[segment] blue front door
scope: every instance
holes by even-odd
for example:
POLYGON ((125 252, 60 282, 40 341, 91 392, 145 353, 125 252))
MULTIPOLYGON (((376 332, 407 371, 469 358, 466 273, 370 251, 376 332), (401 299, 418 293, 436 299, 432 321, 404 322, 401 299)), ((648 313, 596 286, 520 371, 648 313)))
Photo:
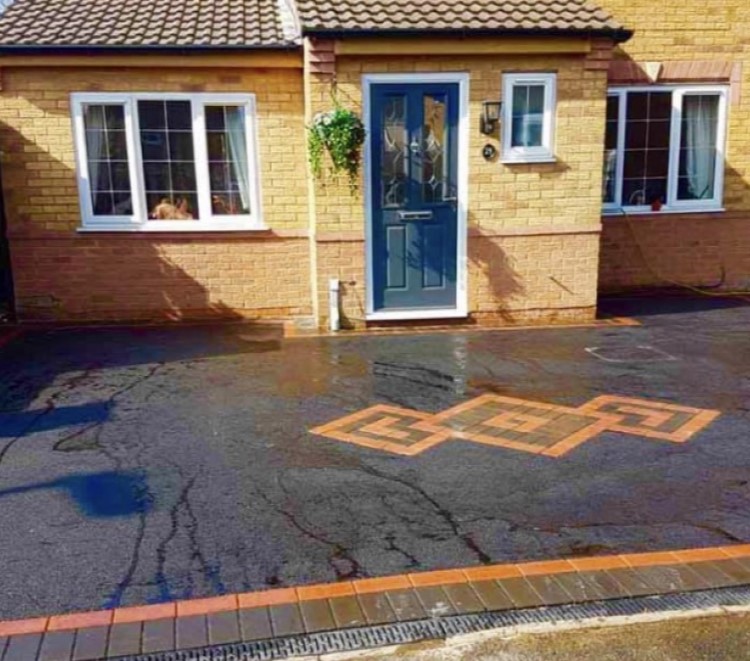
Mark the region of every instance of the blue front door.
POLYGON ((458 215, 457 167, 459 100, 458 83, 408 84, 374 84, 371 89, 371 139, 372 259, 374 312, 456 309, 458 215))

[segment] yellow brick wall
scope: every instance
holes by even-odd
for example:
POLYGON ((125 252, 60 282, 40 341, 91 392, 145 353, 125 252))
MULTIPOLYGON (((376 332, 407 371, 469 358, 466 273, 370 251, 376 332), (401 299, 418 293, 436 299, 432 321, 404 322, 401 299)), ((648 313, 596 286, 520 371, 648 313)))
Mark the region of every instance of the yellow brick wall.
POLYGON ((725 168, 724 213, 634 216, 629 221, 619 218, 603 218, 603 227, 600 278, 601 290, 608 291, 678 282, 691 285, 720 284, 729 289, 750 287, 750 261, 747 256, 750 243, 750 3, 745 0, 666 0, 656 5, 650 0, 600 0, 603 6, 614 13, 620 21, 635 31, 634 37, 618 49, 616 56, 641 62, 700 61, 715 60, 730 61, 740 66, 740 81, 733 91, 733 100, 729 109, 728 138, 725 168))
POLYGON ((304 140, 302 73, 300 69, 155 69, 5 68, 2 73, 3 88, 0 94, 0 147, 3 152, 3 182, 18 305, 21 318, 90 319, 217 316, 308 316, 312 314, 310 276, 306 166, 300 147, 304 140), (257 97, 261 191, 265 222, 271 231, 260 235, 249 232, 226 234, 211 233, 171 234, 77 234, 80 220, 70 108, 70 93, 88 91, 253 92, 257 97))
MULTIPOLYGON (((591 318, 596 301, 600 212, 601 169, 606 91, 606 70, 587 68, 584 55, 492 55, 395 57, 377 56, 338 56, 336 63, 337 95, 342 104, 356 110, 361 107, 361 77, 364 73, 457 71, 470 73, 469 242, 469 308, 472 315, 519 321, 540 317, 534 310, 547 310, 549 319, 560 316, 560 310, 577 310, 578 318, 591 318), (478 131, 483 101, 500 98, 502 73, 516 71, 546 71, 558 74, 558 104, 556 126, 556 164, 507 165, 483 160, 482 147, 489 142, 500 148, 497 136, 485 136, 478 131)), ((364 206, 361 194, 352 195, 345 184, 327 179, 316 187, 316 230, 326 239, 318 244, 318 274, 320 309, 326 311, 328 278, 340 278, 343 282, 343 312, 355 325, 362 322, 366 297, 364 266, 364 206), (339 244, 330 239, 338 234, 346 241, 339 244)), ((331 86, 328 76, 308 74, 309 114, 331 108, 331 86)))

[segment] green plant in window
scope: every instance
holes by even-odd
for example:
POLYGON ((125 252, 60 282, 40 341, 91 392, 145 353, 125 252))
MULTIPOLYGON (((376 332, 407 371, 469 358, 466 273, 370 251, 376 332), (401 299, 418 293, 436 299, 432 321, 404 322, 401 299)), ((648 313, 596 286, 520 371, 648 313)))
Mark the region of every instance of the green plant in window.
POLYGON ((345 173, 352 191, 356 190, 361 159, 361 150, 366 134, 364 126, 360 118, 352 111, 336 106, 333 110, 316 115, 308 129, 308 144, 309 158, 313 175, 317 178, 322 177, 324 154, 329 153, 331 170, 335 175, 345 173))

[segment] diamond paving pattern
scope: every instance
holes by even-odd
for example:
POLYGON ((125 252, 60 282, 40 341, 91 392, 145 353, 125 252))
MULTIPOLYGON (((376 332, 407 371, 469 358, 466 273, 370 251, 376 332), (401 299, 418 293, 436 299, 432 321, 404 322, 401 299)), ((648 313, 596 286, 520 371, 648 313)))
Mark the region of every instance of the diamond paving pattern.
POLYGON ((654 401, 615 396, 600 396, 577 408, 487 394, 434 414, 382 405, 372 407, 311 430, 314 434, 371 448, 403 455, 414 455, 450 439, 463 440, 551 457, 559 457, 603 432, 614 431, 660 440, 684 442, 713 421, 720 412, 654 401))
POLYGON ((430 414, 386 405, 377 405, 312 430, 311 433, 367 447, 404 455, 412 455, 417 454, 430 447, 449 439, 452 434, 450 429, 431 425, 429 421, 434 417, 430 414))
POLYGON ((718 417, 719 412, 639 399, 615 396, 600 396, 583 405, 580 410, 590 413, 595 412, 618 416, 618 422, 611 427, 612 430, 651 438, 676 442, 686 441, 718 417))

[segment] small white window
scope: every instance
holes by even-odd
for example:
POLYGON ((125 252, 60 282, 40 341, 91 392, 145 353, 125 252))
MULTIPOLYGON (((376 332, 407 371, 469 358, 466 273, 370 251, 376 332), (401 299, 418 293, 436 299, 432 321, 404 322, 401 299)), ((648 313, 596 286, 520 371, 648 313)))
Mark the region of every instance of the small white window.
POLYGON ((617 212, 624 210, 631 213, 661 211, 700 211, 720 209, 722 205, 727 105, 727 88, 713 86, 651 87, 614 88, 608 96, 603 176, 603 203, 605 211, 617 212))
POLYGON ((74 94, 72 98, 83 226, 84 230, 202 231, 263 229, 260 211, 255 134, 254 96, 238 94, 215 95, 211 94, 74 94))
POLYGON ((531 74, 520 73, 503 75, 503 161, 509 163, 542 162, 554 161, 554 129, 556 106, 556 74, 549 73, 531 74))

